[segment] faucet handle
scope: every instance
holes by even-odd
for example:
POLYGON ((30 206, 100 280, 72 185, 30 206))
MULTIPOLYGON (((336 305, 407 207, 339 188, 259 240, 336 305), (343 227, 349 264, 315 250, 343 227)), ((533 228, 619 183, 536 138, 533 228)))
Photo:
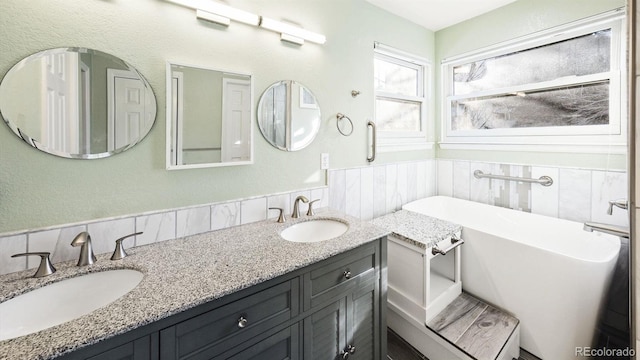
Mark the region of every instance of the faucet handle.
POLYGON ((50 252, 28 252, 26 253, 21 253, 15 254, 11 256, 13 258, 21 256, 40 256, 41 260, 38 268, 36 272, 32 277, 37 278, 47 276, 52 274, 56 272, 56 270, 49 260, 50 252))
POLYGON ((614 206, 624 210, 628 209, 628 200, 624 199, 618 199, 616 200, 609 200, 609 204, 607 212, 608 216, 613 214, 613 208, 614 206))
POLYGON ((279 210, 279 215, 277 221, 279 223, 284 223, 286 220, 284 214, 284 210, 283 208, 275 207, 269 207, 269 210, 279 210))
POLYGON ((306 214, 307 216, 311 216, 315 215, 315 213, 313 209, 313 204, 320 201, 322 199, 315 199, 317 200, 310 201, 308 205, 308 210, 306 214))
POLYGON ((138 232, 130 234, 129 234, 115 240, 116 244, 116 247, 110 259, 113 260, 120 260, 129 255, 126 253, 122 244, 123 240, 124 240, 130 237, 138 235, 143 234, 143 232, 138 232))

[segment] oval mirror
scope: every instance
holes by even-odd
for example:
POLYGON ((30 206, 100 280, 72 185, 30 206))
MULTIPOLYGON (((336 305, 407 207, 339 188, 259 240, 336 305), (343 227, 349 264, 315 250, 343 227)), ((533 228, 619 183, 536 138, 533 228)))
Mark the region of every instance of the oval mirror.
POLYGON ((36 53, 20 61, 7 72, 0 85, 0 113, 11 130, 27 144, 47 153, 67 158, 91 159, 107 157, 126 150, 141 141, 150 130, 155 120, 156 112, 156 100, 150 85, 135 68, 117 57, 100 51, 83 48, 57 48, 36 53))
POLYGON ((321 113, 315 97, 308 88, 292 80, 285 80, 273 84, 262 94, 258 107, 258 124, 263 136, 270 144, 279 149, 287 151, 296 151, 307 147, 315 138, 319 130, 321 122, 321 113))

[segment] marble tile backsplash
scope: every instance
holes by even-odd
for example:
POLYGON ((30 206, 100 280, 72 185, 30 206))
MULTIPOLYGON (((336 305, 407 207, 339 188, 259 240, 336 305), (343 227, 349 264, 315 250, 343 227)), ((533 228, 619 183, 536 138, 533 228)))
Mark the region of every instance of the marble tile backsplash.
POLYGON ((628 212, 615 207, 612 215, 607 214, 609 200, 627 198, 627 174, 623 171, 611 171, 588 169, 580 169, 492 163, 458 160, 437 160, 437 176, 438 194, 450 196, 542 215, 581 222, 592 221, 624 226, 628 226, 628 212), (553 179, 553 185, 546 187, 538 184, 482 178, 477 180, 473 174, 475 170, 498 175, 539 178, 545 174, 553 179))
MULTIPOLYGON (((115 239, 137 232, 144 233, 124 240, 125 249, 135 246, 140 246, 249 223, 277 217, 278 211, 269 211, 267 207, 285 207, 285 216, 291 215, 290 204, 299 195, 303 195, 311 200, 320 199, 314 206, 318 209, 329 206, 329 192, 327 187, 311 189, 251 198, 178 209, 172 209, 153 213, 133 215, 111 219, 106 219, 77 224, 72 224, 44 229, 36 229, 0 236, 0 274, 4 274, 34 268, 39 265, 39 256, 11 258, 12 254, 38 251, 49 252, 53 263, 79 259, 80 248, 69 246, 74 237, 82 231, 88 231, 91 236, 95 254, 111 253, 115 247, 115 239)), ((308 205, 303 205, 300 210, 306 213, 308 205)))

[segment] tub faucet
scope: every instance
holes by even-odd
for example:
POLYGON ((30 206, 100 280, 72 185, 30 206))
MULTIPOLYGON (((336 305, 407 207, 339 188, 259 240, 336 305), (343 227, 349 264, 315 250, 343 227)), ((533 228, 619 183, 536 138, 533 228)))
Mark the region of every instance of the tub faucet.
POLYGON ((629 230, 630 229, 614 225, 606 224, 591 222, 584 222, 583 230, 590 232, 596 231, 616 236, 623 238, 629 238, 629 230))
POLYGON ((612 215, 614 206, 623 209, 628 209, 628 201, 625 199, 619 199, 615 200, 610 200, 609 202, 609 206, 607 212, 608 215, 612 215))
POLYGON ((294 218, 299 218, 300 214, 299 207, 299 202, 301 201, 304 203, 309 203, 309 201, 306 197, 301 195, 296 198, 294 202, 293 211, 291 217, 294 218))
POLYGON ((78 261, 77 266, 83 266, 90 265, 97 261, 92 249, 91 238, 87 231, 79 233, 70 244, 74 247, 81 246, 80 256, 78 261))

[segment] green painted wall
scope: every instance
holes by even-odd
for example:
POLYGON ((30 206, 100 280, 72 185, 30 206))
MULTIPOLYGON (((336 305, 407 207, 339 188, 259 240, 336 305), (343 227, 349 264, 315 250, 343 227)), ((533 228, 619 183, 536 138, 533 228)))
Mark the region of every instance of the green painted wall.
MULTIPOLYGON (((373 44, 376 40, 434 61, 434 33, 381 10, 361 0, 233 0, 230 5, 276 19, 294 21, 307 28, 327 35, 327 43, 322 46, 310 43, 301 47, 283 44, 276 33, 235 22, 227 28, 196 20, 195 11, 165 1, 153 0, 120 1, 2 0, 0 21, 0 77, 21 59, 43 49, 70 46, 88 47, 116 55, 136 67, 149 81, 156 95, 158 107, 156 123, 147 137, 132 149, 111 158, 90 161, 65 159, 45 154, 27 146, 6 127, 0 129, 0 233, 94 219, 205 203, 324 185, 326 175, 319 168, 320 152, 330 153, 332 168, 366 165, 366 119, 373 117, 373 44), (174 171, 165 171, 165 61, 170 61, 253 74, 256 106, 260 94, 271 83, 284 79, 297 80, 313 91, 321 107, 323 122, 319 135, 311 146, 299 152, 287 153, 271 147, 262 137, 254 121, 255 164, 247 166, 174 171), (347 114, 356 124, 351 137, 342 137, 335 128, 335 115, 338 111, 347 114), (350 90, 361 90, 361 96, 352 99, 350 90)), ((417 151, 380 155, 376 163, 429 158, 434 152, 417 151)))
MULTIPOLYGON (((74 46, 93 48, 116 55, 135 66, 149 81, 156 95, 158 106, 156 123, 146 139, 132 149, 111 158, 89 161, 64 159, 45 154, 27 146, 6 127, 0 129, 0 233, 219 201, 324 185, 326 175, 319 168, 320 153, 329 152, 332 169, 366 165, 366 121, 373 117, 372 60, 373 42, 377 41, 424 57, 432 62, 435 82, 438 78, 441 59, 622 6, 625 0, 521 0, 489 13, 434 33, 373 6, 362 0, 232 0, 230 5, 279 20, 294 21, 307 28, 325 34, 328 38, 326 45, 306 44, 301 47, 282 43, 277 33, 234 22, 227 28, 197 20, 193 10, 160 0, 114 1, 91 0, 71 3, 63 0, 3 0, 0 15, 0 77, 23 57, 47 48, 74 46), (323 123, 315 142, 302 151, 287 153, 271 147, 262 137, 254 121, 255 164, 247 166, 171 171, 165 170, 165 71, 166 61, 253 74, 255 107, 264 89, 278 80, 291 79, 298 81, 313 91, 321 108, 323 123), (339 112, 346 114, 356 123, 353 135, 345 138, 337 132, 335 115, 339 112), (350 90, 360 90, 361 96, 352 99, 350 90)), ((625 169, 625 156, 449 150, 437 150, 437 157, 483 161, 625 169)), ((378 154, 375 164, 434 157, 435 150, 378 154)), ((439 87, 433 82, 430 112, 439 123, 439 87)), ((437 140, 438 128, 429 135, 430 140, 437 140)))
MULTIPOLYGON (((509 40, 518 37, 625 6, 625 0, 519 0, 501 8, 436 32, 436 79, 440 78, 440 64, 443 59, 509 40)), ((607 155, 531 152, 460 150, 438 149, 437 158, 458 159, 465 159, 483 161, 577 167, 590 167, 610 169, 626 169, 626 155, 607 155)), ((436 133, 440 136, 440 87, 436 87, 436 133)))

